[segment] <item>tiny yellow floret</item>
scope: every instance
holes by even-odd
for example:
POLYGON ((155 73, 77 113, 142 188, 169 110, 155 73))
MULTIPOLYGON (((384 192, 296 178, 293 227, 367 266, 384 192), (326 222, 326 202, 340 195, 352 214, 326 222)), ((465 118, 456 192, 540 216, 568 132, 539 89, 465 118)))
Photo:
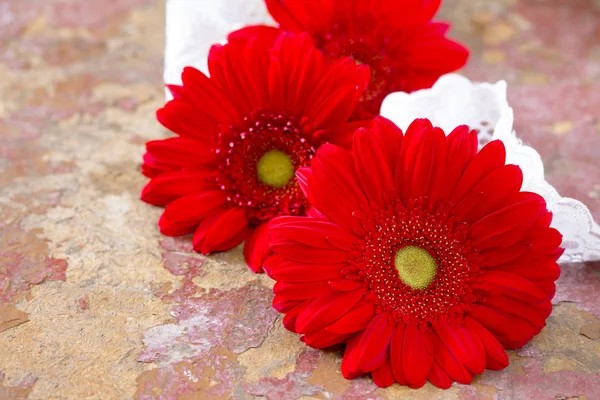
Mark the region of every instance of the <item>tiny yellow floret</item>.
POLYGON ((435 260, 428 251, 416 246, 407 246, 397 250, 394 261, 395 266, 399 273, 400 278, 402 282, 414 289, 424 290, 429 286, 436 276, 437 270, 437 265, 435 260))
POLYGON ((281 188, 287 185, 287 184, 294 174, 294 168, 290 158, 288 155, 278 150, 273 149, 263 154, 257 164, 257 174, 260 181, 265 184, 277 188, 281 188))

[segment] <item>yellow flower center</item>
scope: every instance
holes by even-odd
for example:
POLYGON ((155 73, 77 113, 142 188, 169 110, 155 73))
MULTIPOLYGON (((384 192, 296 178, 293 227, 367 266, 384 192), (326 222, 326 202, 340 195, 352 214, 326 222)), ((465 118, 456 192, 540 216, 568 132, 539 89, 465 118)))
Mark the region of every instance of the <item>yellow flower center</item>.
POLYGON ((434 259, 429 252, 419 247, 413 246, 406 246, 397 251, 394 261, 396 269, 398 270, 400 278, 402 282, 414 289, 425 290, 434 279, 437 271, 437 265, 434 259))
POLYGON ((260 181, 265 184, 273 187, 280 188, 284 187, 294 175, 294 168, 290 158, 288 155, 278 150, 270 150, 261 157, 257 164, 257 174, 260 181))

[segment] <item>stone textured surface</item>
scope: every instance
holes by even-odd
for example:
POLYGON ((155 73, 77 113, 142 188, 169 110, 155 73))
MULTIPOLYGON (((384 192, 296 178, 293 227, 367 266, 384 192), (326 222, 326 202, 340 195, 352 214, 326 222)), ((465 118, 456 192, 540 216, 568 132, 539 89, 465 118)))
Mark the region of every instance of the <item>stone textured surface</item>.
MULTIPOLYGON (((600 399, 600 264, 565 265, 548 326, 527 347, 510 353, 511 365, 503 372, 486 372, 470 386, 455 385, 445 393, 428 384, 418 392, 396 385, 384 390, 376 388, 368 378, 346 381, 339 374, 340 350, 318 351, 307 348, 281 326, 279 317, 270 308, 272 282, 266 276, 252 274, 244 265, 240 248, 208 258, 192 253, 189 238, 167 239, 158 234, 155 223, 161 211, 137 200, 144 180, 138 170, 145 140, 168 135, 153 119, 154 110, 162 104, 161 71, 163 46, 164 0, 111 0, 88 2, 77 0, 0 0, 0 294, 0 399, 87 398, 194 399, 198 398, 275 399, 391 399, 403 397, 418 399, 600 399)), ((441 17, 454 23, 452 34, 474 50, 465 74, 476 80, 507 79, 519 135, 539 150, 545 161, 550 180, 563 194, 583 200, 600 220, 600 63, 600 3, 596 0, 446 0, 441 17)))

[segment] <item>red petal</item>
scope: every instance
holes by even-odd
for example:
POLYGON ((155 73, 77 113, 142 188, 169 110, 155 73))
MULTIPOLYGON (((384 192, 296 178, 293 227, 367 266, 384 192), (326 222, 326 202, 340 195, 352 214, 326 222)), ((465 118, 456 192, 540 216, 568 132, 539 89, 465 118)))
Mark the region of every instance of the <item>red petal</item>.
POLYGON ((287 216, 274 219, 270 224, 272 240, 271 241, 272 245, 277 245, 282 243, 295 242, 312 247, 323 249, 340 249, 340 246, 334 246, 331 242, 342 244, 341 250, 348 251, 347 246, 348 241, 351 246, 355 238, 351 232, 336 224, 328 220, 315 218, 287 216))
POLYGON ((345 292, 338 292, 317 298, 310 302, 302 312, 298 316, 296 326, 299 333, 309 333, 326 327, 331 325, 351 309, 361 299, 365 292, 365 288, 353 291, 345 292))
POLYGON ((387 354, 384 363, 377 369, 372 372, 372 378, 374 382, 378 387, 385 388, 391 386, 395 381, 390 360, 389 358, 389 354, 387 354))
POLYGON ((240 45, 244 45, 249 41, 258 40, 263 41, 259 44, 262 46, 271 47, 281 32, 281 30, 273 26, 259 25, 255 25, 251 26, 246 26, 230 33, 227 38, 228 42, 236 42, 240 45))
POLYGON ((283 0, 265 0, 265 3, 271 16, 283 27, 287 30, 298 32, 305 30, 303 26, 297 21, 295 16, 284 4, 283 0))
POLYGON ((435 361, 441 369, 442 369, 448 374, 450 378, 459 383, 466 384, 470 384, 474 376, 460 363, 456 359, 437 335, 435 337, 435 361))
POLYGON ((219 216, 210 226, 203 229, 202 225, 197 229, 196 234, 201 230, 207 231, 202 235, 203 240, 196 241, 194 236, 194 249, 197 251, 198 247, 203 254, 208 254, 217 251, 222 251, 229 250, 242 242, 247 235, 249 222, 246 214, 246 210, 240 207, 233 207, 219 215, 219 216))
POLYGON ((181 168, 175 165, 170 164, 160 160, 150 154, 146 152, 143 157, 143 163, 141 167, 141 170, 144 175, 149 178, 153 178, 163 173, 170 172, 174 172, 180 170, 181 168))
POLYGON ((443 131, 438 128, 432 128, 430 129, 424 129, 411 140, 404 158, 404 172, 403 185, 399 187, 402 194, 402 198, 407 199, 417 198, 430 195, 434 190, 441 180, 444 171, 447 149, 446 137, 443 131))
POLYGON ((298 169, 297 169, 295 174, 298 183, 303 193, 308 200, 312 203, 313 199, 308 182, 311 176, 312 178, 312 170, 308 167, 303 167, 298 169))
POLYGON ((515 274, 497 271, 489 271, 480 277, 480 282, 474 283, 473 288, 476 289, 486 295, 502 295, 526 302, 537 302, 546 300, 547 295, 535 285, 529 281, 515 274))
POLYGON ((552 306, 550 301, 541 302, 537 304, 533 304, 516 300, 502 295, 497 295, 493 296, 486 296, 479 300, 478 303, 511 317, 519 318, 531 325, 541 329, 545 326, 545 321, 552 311, 552 306))
POLYGON ((390 193, 394 184, 390 166, 387 161, 383 148, 379 147, 379 143, 371 137, 371 133, 364 129, 359 129, 354 136, 353 153, 356 170, 363 189, 369 199, 377 202, 381 207, 385 206, 384 201, 386 193, 390 193))
MULTIPOLYGON (((394 172, 398 161, 402 146, 403 138, 403 132, 391 121, 381 116, 378 116, 373 119, 371 130, 372 139, 379 142, 379 148, 384 151, 390 171, 394 172)), ((392 176, 392 183, 394 183, 394 179, 392 176)))
POLYGON ((495 140, 484 146, 475 156, 466 169, 452 194, 451 201, 456 204, 472 191, 474 187, 491 173, 505 164, 506 153, 504 145, 501 141, 495 140))
POLYGON ((486 216, 470 226, 469 233, 469 237, 474 247, 484 249, 488 249, 497 246, 505 247, 519 241, 523 236, 525 232, 525 227, 532 223, 542 210, 543 204, 533 199, 518 202, 498 210, 486 216))
POLYGON ((361 204, 368 204, 368 201, 358 183, 358 177, 350 153, 336 146, 325 145, 320 147, 312 162, 312 176, 310 180, 310 187, 313 197, 313 204, 317 209, 342 226, 351 228, 357 223, 352 217, 352 212, 360 208, 361 204))
MULTIPOLYGON (((434 37, 443 36, 447 33, 451 26, 449 23, 439 22, 430 22, 425 26, 424 25, 423 30, 426 31, 428 36, 434 37)), ((433 0, 429 2, 435 2, 439 4, 442 0, 433 0)))
POLYGON ((552 260, 553 261, 558 261, 565 251, 565 248, 559 248, 554 251, 548 254, 547 253, 548 258, 552 260))
MULTIPOLYGON (((540 281, 549 281, 553 282, 557 280, 561 272, 560 268, 556 262, 549 256, 536 255, 529 252, 518 258, 509 261, 504 264, 496 265, 488 269, 497 272, 517 275, 522 278, 530 281, 538 286, 540 281)), ((542 290, 546 295, 548 298, 548 293, 542 290)))
POLYGON ((279 242, 275 244, 273 242, 276 238, 276 236, 272 234, 271 239, 272 241, 270 247, 272 251, 287 259, 301 263, 312 264, 333 264, 346 262, 348 258, 348 253, 343 251, 337 250, 320 249, 300 244, 296 242, 279 242))
POLYGON ((344 263, 338 264, 327 264, 323 265, 315 264, 304 264, 287 260, 276 254, 272 254, 264 263, 264 269, 271 278, 277 281, 292 282, 303 282, 326 281, 342 278, 341 270, 348 266, 344 263))
POLYGON ((356 362, 359 348, 358 345, 360 341, 362 334, 356 334, 350 338, 347 343, 346 349, 344 353, 341 367, 342 375, 347 379, 352 379, 365 373, 360 371, 356 362))
POLYGON ((191 221, 198 222, 225 206, 226 202, 226 197, 223 191, 217 190, 201 192, 184 196, 174 201, 166 206, 162 219, 166 221, 175 222, 182 222, 191 221))
POLYGON ((349 291, 357 289, 361 287, 365 287, 368 285, 364 281, 345 278, 343 279, 329 282, 330 286, 336 290, 341 291, 349 291))
POLYGON ((457 43, 442 37, 427 37, 428 31, 423 31, 418 34, 422 36, 420 40, 415 40, 411 45, 406 47, 405 59, 408 60, 409 68, 419 70, 421 76, 407 83, 411 92, 416 89, 415 85, 419 80, 429 76, 438 76, 459 69, 466 63, 469 53, 465 47, 457 43))
MULTIPOLYGON (((283 318, 282 323, 286 329, 292 332, 296 333, 295 325, 298 313, 302 310, 306 303, 303 302, 291 308, 283 318)), ((277 308, 277 311, 283 312, 281 310, 277 308)))
POLYGON ((192 239, 193 249, 198 252, 202 252, 202 248, 208 234, 211 228, 226 211, 227 210, 223 210, 214 213, 214 214, 203 220, 197 228, 192 239))
POLYGON ((500 370, 505 368, 509 365, 509 360, 505 350, 496 338, 485 328, 475 320, 469 317, 464 317, 464 324, 465 328, 476 334, 479 338, 486 352, 486 368, 494 370, 500 370))
POLYGON ((451 386, 453 381, 445 370, 441 368, 438 362, 434 361, 432 365, 428 379, 433 385, 441 389, 447 389, 451 386))
POLYGON ((285 91, 286 89, 279 61, 276 57, 272 56, 269 64, 268 77, 268 86, 269 98, 270 104, 276 105, 282 110, 286 110, 285 101, 285 91))
POLYGON ((364 302, 364 304, 359 303, 351 310, 333 324, 326 328, 327 331, 340 334, 346 334, 360 331, 366 328, 373 319, 375 315, 375 306, 370 302, 364 302))
MULTIPOLYGON (((222 75, 211 76, 215 81, 219 82, 219 86, 224 89, 227 96, 236 107, 238 112, 244 116, 257 109, 264 108, 267 103, 267 98, 268 86, 264 84, 263 74, 266 72, 258 70, 256 60, 262 59, 265 55, 265 49, 270 43, 262 42, 260 46, 254 46, 252 41, 235 45, 231 42, 229 45, 223 46, 220 52, 220 64, 222 75)), ((213 66, 209 62, 209 69, 213 66)))
POLYGON ((290 300, 309 299, 316 298, 333 293, 334 291, 327 282, 296 283, 276 282, 273 289, 275 294, 283 299, 290 300))
POLYGON ((485 260, 484 267, 491 267, 511 261, 517 259, 528 251, 531 248, 525 243, 519 242, 511 245, 507 247, 501 247, 488 250, 480 253, 480 254, 485 260))
POLYGON ((255 272, 263 272, 263 263, 270 254, 269 241, 269 231, 267 223, 263 223, 252 229, 246 238, 244 246, 244 255, 246 263, 251 270, 255 272))
POLYGON ((436 331, 439 337, 446 347, 453 355, 456 360, 463 365, 473 374, 480 374, 484 371, 486 363, 485 350, 479 338, 463 328, 458 321, 453 320, 451 321, 439 321, 436 325, 436 331))
POLYGON ((347 123, 341 124, 337 126, 329 128, 326 132, 324 139, 328 142, 336 145, 348 150, 352 148, 354 133, 361 128, 369 129, 372 126, 373 120, 353 120, 347 123))
POLYGON ((404 341, 402 353, 402 360, 404 376, 410 387, 415 388, 423 386, 427 380, 434 358, 434 335, 430 332, 422 330, 415 324, 407 324, 405 328, 404 337, 404 341))
POLYGON ((206 114, 204 110, 197 107, 188 100, 182 98, 170 101, 162 108, 156 111, 156 118, 163 126, 184 138, 206 140, 215 137, 218 133, 218 122, 212 117, 206 114))
POLYGON ((313 206, 310 206, 308 210, 306 212, 306 216, 318 218, 326 218, 324 214, 323 214, 313 206))
POLYGON ((167 205, 164 212, 159 221, 160 232, 169 236, 176 236, 193 232, 194 228, 199 224, 201 220, 209 216, 214 213, 223 211, 226 204, 226 199, 223 191, 207 191, 202 193, 187 195, 180 198, 167 205), (188 226, 188 230, 183 228, 188 226))
POLYGON ((552 252, 559 248, 563 239, 562 234, 557 230, 553 228, 543 227, 532 227, 527 230, 522 240, 529 245, 534 250, 543 254, 547 254, 552 252))
POLYGON ((347 292, 351 290, 357 289, 360 287, 366 287, 367 285, 365 282, 344 277, 345 278, 335 281, 329 281, 329 286, 340 292, 347 292))
POLYGON ((390 359, 392 364, 392 368, 394 376, 397 382, 403 385, 407 385, 407 379, 406 381, 403 363, 403 354, 404 340, 405 324, 398 324, 394 329, 392 336, 390 348, 390 359))
POLYGON ((347 252, 352 250, 354 245, 355 239, 353 236, 347 235, 341 236, 333 235, 329 235, 325 237, 327 241, 336 248, 347 252))
POLYGON ((215 77, 209 78, 200 71, 192 67, 185 67, 182 73, 182 80, 186 95, 197 107, 213 117, 214 120, 224 124, 233 124, 240 121, 241 118, 238 112, 238 107, 233 106, 223 91, 218 88, 213 81, 215 77))
POLYGON ((347 121, 356 107, 359 99, 363 91, 363 86, 360 82, 362 81, 364 76, 369 76, 369 69, 365 66, 357 66, 353 60, 348 58, 339 60, 330 66, 330 72, 322 78, 307 101, 307 106, 303 113, 313 125, 322 129, 327 129, 334 128, 347 121), (353 85, 345 84, 352 81, 353 85))
POLYGON ((164 206, 177 199, 186 195, 201 192, 210 189, 210 184, 205 173, 192 171, 178 171, 165 173, 152 178, 144 188, 141 194, 141 199, 150 204, 158 206, 164 206))
POLYGON ((404 161, 413 141, 423 130, 430 129, 433 127, 430 121, 426 119, 416 119, 410 124, 405 133, 401 148, 401 153, 397 155, 398 159, 396 163, 396 168, 394 173, 395 177, 395 187, 398 192, 408 194, 412 180, 412 176, 405 171, 405 163, 404 161))
POLYGON ((456 128, 448 135, 447 140, 448 150, 444 176, 432 197, 433 200, 441 199, 445 200, 450 199, 451 194, 455 189, 463 173, 477 152, 478 144, 477 132, 473 131, 469 131, 468 127, 463 125, 456 128))
POLYGON ((540 329, 535 327, 524 321, 518 318, 507 316, 492 309, 478 304, 472 304, 470 312, 470 316, 494 334, 496 338, 500 341, 504 348, 512 349, 521 347, 530 341, 533 337, 539 333, 540 329))
POLYGON ((323 55, 312 46, 312 40, 305 33, 298 36, 297 47, 283 44, 289 42, 289 38, 284 35, 280 37, 271 52, 277 51, 286 53, 289 64, 286 63, 286 68, 283 68, 283 73, 289 72, 286 95, 287 112, 296 116, 304 116, 308 98, 316 86, 318 81, 324 72, 324 64, 323 55))
POLYGON ((417 25, 429 23, 431 19, 435 16, 441 4, 441 0, 427 0, 423 1, 417 1, 419 9, 415 14, 412 19, 414 24, 417 25))
POLYGON ((389 322, 387 313, 382 312, 376 315, 364 332, 358 345, 358 354, 356 359, 359 369, 363 372, 368 372, 373 371, 380 367, 385 361, 388 356, 391 337, 393 328, 389 322))
POLYGON ((506 205, 508 201, 518 193, 522 185, 523 177, 521 170, 518 166, 512 165, 506 165, 497 169, 479 183, 470 194, 465 197, 454 207, 453 214, 462 220, 470 224, 506 205))
POLYGON ((321 349, 330 347, 337 344, 343 343, 347 339, 349 335, 338 334, 329 332, 324 330, 320 330, 315 332, 305 334, 303 338, 305 343, 309 346, 315 348, 321 349))
POLYGON ((166 83, 166 87, 175 99, 184 97, 184 94, 183 87, 179 85, 167 84, 166 83))
POLYGON ((189 234, 193 232, 197 229, 199 222, 188 221, 186 222, 179 222, 165 221, 162 216, 159 220, 159 227, 160 231, 163 235, 175 237, 189 234))
POLYGON ((209 168, 215 160, 211 147, 211 141, 205 140, 197 140, 185 139, 177 137, 146 142, 146 146, 148 153, 161 162, 180 167, 184 167, 196 169, 209 168))
POLYGON ((306 301, 304 300, 290 300, 283 297, 284 296, 275 295, 272 301, 272 305, 274 309, 281 313, 286 313, 290 312, 294 309, 299 307, 305 305, 306 301))

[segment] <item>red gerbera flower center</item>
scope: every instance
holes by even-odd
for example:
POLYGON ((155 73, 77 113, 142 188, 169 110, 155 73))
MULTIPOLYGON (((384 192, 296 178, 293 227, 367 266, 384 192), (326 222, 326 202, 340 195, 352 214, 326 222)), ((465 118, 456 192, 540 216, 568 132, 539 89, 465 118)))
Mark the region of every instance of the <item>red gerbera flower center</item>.
POLYGON ((270 150, 261 157, 257 164, 257 174, 260 181, 267 185, 278 188, 285 187, 294 174, 294 168, 288 155, 278 150, 270 150))
POLYGON ((249 218, 257 224, 280 214, 293 215, 300 215, 304 213, 308 204, 298 185, 294 175, 295 169, 308 165, 315 152, 314 148, 302 135, 293 117, 278 115, 258 111, 245 118, 243 127, 232 127, 219 134, 215 151, 220 161, 216 179, 218 187, 227 193, 227 200, 235 205, 247 208, 249 218))
POLYGON ((352 263, 360 269, 358 276, 369 284, 370 290, 370 299, 381 309, 387 311, 398 321, 418 323, 427 328, 427 323, 438 319, 461 315, 475 299, 470 287, 478 272, 477 253, 465 243, 466 229, 464 225, 456 222, 450 215, 447 206, 441 205, 433 210, 426 208, 422 200, 413 200, 406 203, 393 202, 384 210, 372 210, 369 215, 376 216, 362 222, 367 232, 365 239, 356 242, 352 263))
MULTIPOLYGON (((386 64, 386 49, 389 45, 390 41, 389 35, 384 31, 377 30, 373 32, 374 27, 379 27, 378 20, 372 14, 365 14, 358 16, 354 15, 350 18, 341 19, 332 24, 326 34, 315 36, 315 46, 333 58, 351 57, 359 64, 365 64, 369 66, 371 71, 371 79, 368 87, 361 97, 360 101, 366 112, 365 116, 378 114, 381 101, 392 90, 391 85, 393 81, 389 76, 392 71, 390 65, 386 64)), ((364 115, 354 115, 359 118, 364 115)))
POLYGON ((418 289, 425 290, 434 279, 437 271, 437 264, 435 260, 428 251, 416 246, 403 246, 395 253, 394 263, 402 282, 414 289, 418 289))

